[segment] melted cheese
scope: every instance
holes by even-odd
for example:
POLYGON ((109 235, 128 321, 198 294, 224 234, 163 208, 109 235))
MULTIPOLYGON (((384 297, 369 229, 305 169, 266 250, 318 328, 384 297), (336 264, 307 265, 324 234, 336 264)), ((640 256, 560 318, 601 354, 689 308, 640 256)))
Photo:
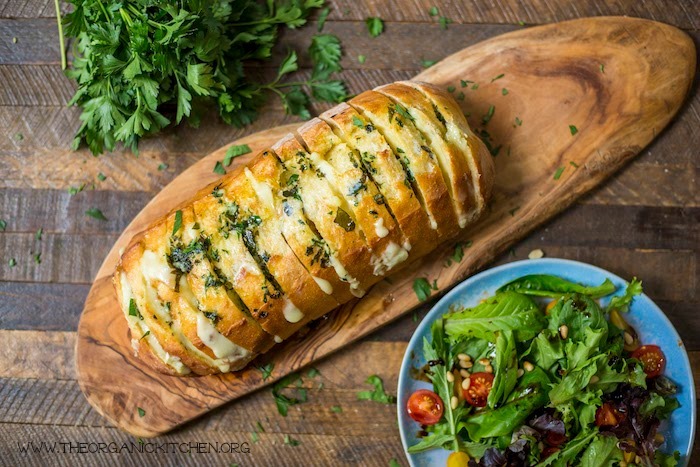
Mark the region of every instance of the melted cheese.
POLYGON ((150 250, 145 250, 140 261, 140 268, 145 278, 149 283, 153 280, 157 280, 166 284, 170 288, 174 288, 175 282, 175 277, 165 258, 165 255, 157 254, 150 250))
POLYGON ((407 239, 405 239, 403 244, 403 248, 407 251, 410 251, 412 247, 409 240, 407 239))
POLYGON ((283 342, 283 339, 279 336, 275 335, 274 338, 274 342, 279 344, 279 343, 283 342))
POLYGON ((297 323, 303 319, 304 315, 296 306, 291 300, 285 298, 285 305, 283 310, 283 314, 286 320, 291 323, 297 323))
POLYGON ((390 242, 387 246, 382 255, 382 261, 386 266, 389 271, 398 264, 404 261, 408 258, 408 253, 405 249, 393 242, 390 242))
POLYGON ((389 235, 389 231, 384 225, 384 219, 382 218, 378 218, 374 223, 375 232, 376 234, 379 238, 383 238, 389 235))
POLYGON ((331 164, 326 161, 320 157, 317 153, 313 152, 308 155, 312 162, 321 172, 331 185, 337 186, 337 183, 335 175, 335 171, 331 164))
POLYGON ((266 206, 269 210, 274 210, 274 199, 271 188, 268 184, 258 181, 249 169, 245 167, 244 171, 247 178, 253 187, 258 197, 266 206))
MULTIPOLYGON (((132 297, 132 290, 128 282, 126 274, 122 272, 120 276, 120 280, 122 304, 122 308, 132 330, 132 334, 140 333, 141 336, 144 336, 154 355, 177 373, 182 375, 190 373, 190 369, 182 363, 179 358, 171 355, 164 350, 160 343, 150 331, 146 325, 136 316, 132 316, 128 314, 129 307, 132 297), (147 331, 150 334, 146 335, 147 331)), ((138 348, 139 340, 134 338, 132 341, 132 346, 136 351, 138 348)))
POLYGON ((359 298, 365 295, 365 291, 361 287, 359 281, 350 275, 343 265, 337 258, 335 254, 330 254, 329 260, 332 266, 341 280, 348 282, 350 286, 350 291, 354 296, 359 298))
POLYGON ((220 333, 218 331, 210 320, 203 313, 198 313, 197 318, 197 335, 206 346, 210 348, 217 358, 229 360, 243 358, 249 356, 250 352, 232 342, 220 333))
POLYGON ((333 288, 330 282, 322 278, 316 277, 317 276, 312 276, 314 280, 322 291, 330 296, 333 292, 333 288))

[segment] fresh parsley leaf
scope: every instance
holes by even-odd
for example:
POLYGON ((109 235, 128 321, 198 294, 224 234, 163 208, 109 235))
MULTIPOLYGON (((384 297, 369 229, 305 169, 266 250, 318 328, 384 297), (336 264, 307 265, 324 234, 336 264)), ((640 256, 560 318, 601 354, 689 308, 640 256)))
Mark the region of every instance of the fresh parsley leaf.
POLYGON ((307 401, 307 396, 306 389, 298 387, 302 381, 301 375, 297 373, 293 373, 286 376, 273 385, 272 392, 278 411, 283 416, 287 416, 289 406, 296 405, 307 401), (296 390, 292 389, 293 393, 288 395, 282 392, 284 391, 289 392, 290 387, 295 384, 297 384, 296 390))
POLYGON ((358 55, 357 59, 360 64, 364 64, 366 61, 366 56, 364 55, 358 55))
POLYGON ((366 23, 367 29, 371 37, 378 37, 383 32, 384 28, 384 23, 380 18, 376 17, 371 17, 366 19, 366 23))
POLYGON ((162 171, 166 170, 169 166, 168 164, 164 163, 160 163, 157 169, 158 171, 162 171))
POLYGON ((600 64, 599 68, 601 73, 605 73, 605 66, 604 64, 600 64))
POLYGON ((573 161, 569 161, 570 165, 577 169, 578 167, 579 169, 579 165, 575 162, 573 161))
POLYGON ((140 407, 137 407, 137 411, 140 418, 144 417, 146 415, 146 411, 140 407))
POLYGON ((226 171, 221 162, 222 161, 216 161, 213 171, 215 173, 221 175, 225 175, 226 173, 226 171))
POLYGON ((3 220, 5 219, 0 219, 0 231, 5 231, 7 226, 7 221, 3 220))
POLYGON ((392 458, 389 462, 389 467, 400 467, 400 463, 394 458, 392 458))
POLYGON ((554 174, 553 177, 554 180, 559 180, 559 179, 563 173, 565 168, 563 167, 559 167, 554 174))
POLYGON ((96 208, 91 208, 87 210, 86 209, 85 214, 95 219, 103 221, 107 221, 108 220, 104 215, 100 209, 96 208))
POLYGON ((251 441, 254 443, 258 443, 260 439, 258 433, 254 432, 253 432, 250 433, 251 441))
POLYGON ((308 378, 315 378, 315 377, 320 375, 320 371, 314 367, 313 367, 308 370, 307 375, 308 378))
POLYGON ((290 50, 285 58, 280 65, 278 72, 278 79, 287 74, 298 70, 297 56, 296 51, 290 50))
POLYGON ((242 155, 248 154, 248 153, 252 152, 251 148, 246 144, 241 145, 236 145, 232 146, 227 149, 226 154, 223 161, 223 166, 229 167, 233 159, 242 155))
POLYGON ((451 93, 453 93, 455 90, 456 89, 455 86, 451 86, 451 85, 447 87, 447 91, 451 93))
POLYGON ((175 214, 175 217, 173 227, 172 235, 175 236, 180 229, 182 225, 182 212, 181 210, 177 210, 175 214))
POLYGON ((37 264, 41 264, 42 260, 41 259, 41 252, 34 254, 33 259, 34 257, 34 262, 37 264))
POLYGON ((438 62, 435 60, 429 60, 423 59, 422 61, 421 59, 421 64, 424 68, 428 68, 434 65, 434 64, 438 62))
POLYGON ((334 413, 342 413, 342 407, 338 406, 333 406, 329 409, 334 413))
POLYGON ((509 93, 508 89, 504 88, 502 88, 502 95, 505 96, 509 94, 509 93))
POLYGON ((522 121, 519 117, 516 116, 515 118, 515 122, 514 127, 517 126, 521 126, 523 122, 522 121))
POLYGON ((454 251, 450 259, 456 263, 462 262, 463 257, 465 248, 470 248, 473 243, 471 240, 464 242, 458 242, 455 246, 454 251))
POLYGON ((439 13, 438 7, 434 6, 430 8, 429 13, 430 16, 437 16, 439 13))
POLYGON ((569 125, 569 128, 572 136, 577 134, 578 132, 578 131, 577 127, 573 125, 569 125))
POLYGON ((353 125, 357 127, 362 128, 364 127, 364 125, 361 119, 355 115, 353 115, 352 120, 353 125))
POLYGON ((431 286, 427 279, 423 278, 416 278, 413 283, 413 289, 420 302, 427 300, 430 296, 433 290, 437 290, 437 286, 431 286))
POLYGON ((70 195, 75 195, 84 190, 85 184, 82 184, 78 187, 70 187, 68 191, 70 195))
POLYGON ((405 107, 398 103, 394 103, 391 107, 396 113, 400 115, 400 116, 412 121, 414 120, 414 118, 405 107))
POLYGON ((392 404, 396 402, 396 397, 385 392, 382 379, 376 375, 370 375, 366 381, 366 384, 371 384, 375 388, 371 391, 362 391, 357 393, 358 400, 370 400, 386 404, 392 404))
POLYGON ((270 378, 274 369, 274 363, 271 362, 261 366, 256 366, 256 367, 261 373, 262 380, 265 381, 269 378, 270 378))
POLYGON ((99 172, 97 176, 98 180, 101 181, 105 181, 107 177, 101 172, 99 172))
POLYGON ((467 80, 460 80, 460 84, 462 88, 466 87, 470 84, 474 83, 473 81, 467 80))
POLYGON ((292 438, 287 434, 284 437, 284 443, 285 445, 289 445, 294 447, 299 445, 302 443, 301 442, 297 440, 292 438))
POLYGON ((439 19, 439 24, 441 28, 441 29, 446 30, 448 29, 448 25, 453 22, 452 21, 452 20, 444 16, 441 16, 439 19))
POLYGON ((493 82, 502 78, 506 75, 502 73, 502 74, 497 75, 497 76, 492 78, 491 81, 492 82, 493 82))
POLYGON ((330 11, 330 8, 327 7, 320 11, 318 22, 318 26, 317 29, 319 33, 323 30, 324 26, 330 11))
POLYGON ((8 262, 9 266, 10 267, 14 267, 17 263, 15 258, 10 258, 8 262))
POLYGON ((36 232, 35 234, 35 238, 37 241, 41 241, 42 239, 43 232, 43 228, 39 228, 36 232))
POLYGON ((495 106, 491 104, 487 112, 482 118, 482 123, 483 125, 487 125, 490 121, 492 118, 495 112, 495 106))

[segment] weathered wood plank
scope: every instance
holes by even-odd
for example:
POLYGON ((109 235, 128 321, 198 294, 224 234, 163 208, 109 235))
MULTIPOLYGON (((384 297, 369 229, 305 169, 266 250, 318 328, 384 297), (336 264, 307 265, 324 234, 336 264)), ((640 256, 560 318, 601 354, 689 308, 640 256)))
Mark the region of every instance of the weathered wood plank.
POLYGON ((62 331, 72 331, 76 329, 84 301, 89 289, 87 284, 71 284, 7 282, 0 282, 0 329, 62 331))
POLYGON ((75 379, 74 350, 76 332, 28 331, 12 331, 0 330, 0 335, 7 346, 7 350, 0 360, 0 378, 15 378, 54 379, 58 380, 75 379))
POLYGON ((0 106, 64 106, 69 102, 75 92, 76 86, 70 79, 65 76, 59 65, 0 65, 0 79, 4 85, 0 89, 0 106))
MULTIPOLYGON (((456 2, 448 0, 415 0, 401 3, 398 9, 395 2, 378 2, 371 0, 335 0, 328 3, 331 8, 328 24, 337 21, 361 21, 370 16, 380 16, 386 22, 417 22, 436 23, 438 18, 429 16, 429 9, 437 5, 441 15, 447 16, 455 23, 496 23, 517 24, 521 22, 529 24, 538 24, 599 15, 623 15, 641 17, 677 25, 684 28, 698 28, 700 24, 700 11, 696 2, 689 0, 681 0, 674 2, 667 2, 660 0, 647 1, 641 4, 633 0, 619 0, 615 2, 608 2, 604 0, 591 0, 573 5, 565 0, 536 0, 525 3, 515 0, 501 0, 497 2, 486 3, 475 0, 456 2)), ((0 18, 20 18, 55 17, 54 3, 47 0, 8 0, 0 6, 0 18)), ((62 2, 62 12, 67 11, 66 5, 62 2)))

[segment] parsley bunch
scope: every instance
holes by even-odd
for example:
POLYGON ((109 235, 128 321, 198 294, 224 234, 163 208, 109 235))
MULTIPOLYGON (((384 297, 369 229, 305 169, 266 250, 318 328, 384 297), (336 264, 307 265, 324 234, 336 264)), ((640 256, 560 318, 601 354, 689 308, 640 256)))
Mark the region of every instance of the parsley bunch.
POLYGON ((326 34, 315 35, 309 48, 313 71, 309 79, 291 82, 282 79, 286 75, 298 69, 296 52, 291 51, 281 65, 276 78, 271 83, 257 83, 246 75, 245 67, 249 62, 269 59, 281 25, 291 28, 302 27, 312 9, 322 6, 325 0, 268 0, 264 3, 253 0, 70 0, 75 9, 62 20, 66 36, 76 38, 73 66, 66 74, 77 81, 78 88, 70 104, 82 107, 81 124, 73 144, 76 149, 84 141, 95 155, 113 149, 119 141, 136 153, 140 138, 157 132, 173 122, 179 123, 185 118, 196 127, 199 121, 199 112, 205 104, 215 102, 222 120, 239 128, 255 120, 259 109, 270 93, 279 95, 287 113, 309 118, 308 106, 312 98, 320 101, 341 102, 347 95, 342 81, 330 79, 331 74, 340 70, 341 46, 337 37, 326 34))

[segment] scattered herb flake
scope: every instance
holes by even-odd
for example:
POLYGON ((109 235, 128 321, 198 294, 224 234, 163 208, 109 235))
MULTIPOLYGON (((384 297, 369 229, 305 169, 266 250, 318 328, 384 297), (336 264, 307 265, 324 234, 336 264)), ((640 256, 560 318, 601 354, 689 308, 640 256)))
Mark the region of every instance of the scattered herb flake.
POLYGON ((502 95, 505 96, 509 94, 509 93, 508 89, 504 88, 502 88, 502 95))
POLYGON ((421 59, 421 64, 424 68, 428 68, 434 65, 434 64, 438 62, 435 60, 427 60, 423 59, 422 61, 421 59))
POLYGON ((455 90, 456 89, 455 86, 451 86, 451 85, 447 87, 447 91, 451 93, 453 93, 455 90))
POLYGON ((43 232, 43 228, 39 228, 36 233, 35 235, 35 239, 38 241, 41 241, 42 239, 43 232))
POLYGON ((437 287, 432 287, 426 278, 415 278, 413 285, 413 289, 416 295, 421 303, 429 298, 431 294, 433 289, 437 290, 437 287))
POLYGON ((370 400, 386 404, 392 404, 396 402, 396 397, 386 393, 384 387, 382 379, 376 375, 370 375, 366 381, 366 384, 370 384, 374 386, 374 390, 370 391, 362 391, 357 393, 358 400, 370 400))
POLYGON ((3 220, 5 219, 0 219, 0 231, 5 231, 7 226, 7 221, 3 220))
POLYGON ((401 467, 399 461, 394 458, 392 458, 389 462, 389 467, 401 467))
POLYGON ((460 92, 457 96, 457 100, 463 101, 465 97, 465 96, 464 92, 460 92))
POLYGON ((479 88, 479 84, 478 83, 474 83, 471 88, 473 90, 477 90, 479 88))
POLYGON ((256 424, 257 431, 258 433, 265 432, 265 431, 260 421, 257 421, 256 424))
POLYGON ((101 181, 105 181, 107 177, 101 172, 99 172, 97 176, 98 180, 101 181))
POLYGON ((472 247, 473 241, 469 240, 465 242, 458 242, 455 247, 454 251, 450 258, 453 262, 459 263, 462 261, 464 254, 464 249, 472 247))
POLYGON ((250 433, 251 441, 254 443, 258 443, 260 439, 258 433, 254 432, 253 432, 250 433))
POLYGON ((307 377, 310 378, 314 378, 319 375, 320 375, 320 371, 314 367, 311 367, 307 373, 307 377))
POLYGON ((14 258, 10 258, 9 262, 8 263, 10 267, 14 267, 16 264, 16 259, 14 258))
POLYGON ((473 81, 467 80, 460 80, 460 84, 462 88, 466 87, 470 84, 474 83, 473 81))
POLYGON ((14 37, 13 36, 12 41, 15 45, 18 41, 18 38, 17 37, 14 37))
POLYGON ((357 59, 360 64, 364 64, 366 61, 366 56, 364 55, 358 55, 357 59))
POLYGON ((448 29, 448 25, 453 22, 452 21, 452 20, 444 16, 441 16, 439 19, 439 24, 441 28, 441 29, 446 30, 448 29))
POLYGON ((599 68, 601 73, 605 73, 605 65, 601 63, 599 68))
POLYGON ((487 112, 482 118, 482 123, 483 125, 487 125, 490 121, 492 118, 495 112, 495 106, 491 104, 487 112))
POLYGON ((375 38, 379 36, 384 30, 384 23, 380 18, 376 17, 371 17, 366 19, 366 23, 367 29, 371 37, 375 38))
POLYGON ((355 115, 353 115, 352 120, 353 125, 357 127, 362 128, 364 127, 364 125, 361 119, 355 115))
POLYGON ((417 312, 413 312, 412 316, 412 320, 414 323, 419 321, 419 317, 417 312))
POLYGON ((85 211, 85 214, 95 219, 103 221, 107 221, 108 220, 99 208, 90 208, 89 209, 85 211))
POLYGON ((289 406, 296 405, 307 401, 307 396, 306 390, 302 388, 297 388, 294 395, 288 395, 281 393, 294 384, 301 382, 301 375, 297 373, 293 373, 286 376, 273 385, 272 392, 278 411, 283 416, 287 416, 289 406))
POLYGON ((559 167, 554 174, 553 178, 555 179, 553 180, 559 180, 559 179, 564 171, 565 168, 563 167, 559 167))
POLYGON ((265 381, 272 375, 274 368, 274 363, 271 362, 261 366, 256 366, 256 367, 261 373, 262 380, 265 381))
POLYGON ((226 173, 226 171, 224 167, 220 161, 217 161, 215 164, 213 171, 215 173, 221 175, 225 175, 226 173))
POLYGON ((34 262, 37 264, 41 264, 42 260, 41 259, 41 252, 34 254, 33 259, 34 257, 34 262))
POLYGON ((525 22, 521 20, 519 20, 518 23, 518 25, 523 26, 525 26, 525 22))
POLYGON ((162 171, 166 170, 169 166, 168 164, 164 163, 160 163, 157 169, 158 171, 162 171))
POLYGON ((521 126, 523 122, 522 121, 519 117, 516 116, 515 118, 515 122, 514 127, 517 126, 521 126))
POLYGON ((24 139, 24 135, 21 133, 16 133, 15 136, 15 140, 20 141, 22 141, 24 139))
POLYGON ((79 187, 75 187, 71 186, 68 191, 70 195, 75 195, 84 190, 85 184, 81 184, 79 187))
POLYGON ((182 225, 182 212, 183 211, 180 210, 176 211, 175 216, 173 227, 172 235, 175 236, 180 229, 182 225))
POLYGON ((430 16, 437 16, 439 13, 438 7, 434 6, 430 8, 429 13, 430 16))
POLYGON ((569 125, 569 128, 572 136, 578 133, 578 131, 577 127, 573 125, 569 125))
POLYGON ((570 165, 577 169, 578 167, 579 169, 579 165, 576 162, 572 161, 570 161, 570 165))
POLYGON ((491 79, 491 82, 493 82, 500 79, 504 77, 505 76, 503 73, 491 79))
POLYGON ((330 11, 330 8, 326 7, 320 12, 318 20, 318 25, 317 29, 319 33, 323 30, 324 26, 330 11))
POLYGON ((137 407, 137 409, 139 417, 143 418, 146 414, 146 411, 140 407, 137 407))
POLYGON ((145 338, 150 335, 150 330, 148 331, 146 331, 139 340, 141 340, 145 338))
POLYGON ((223 166, 229 167, 233 159, 242 155, 248 154, 248 153, 252 152, 251 148, 246 144, 241 145, 235 145, 228 148, 223 161, 223 166))
POLYGON ((338 406, 333 406, 329 409, 334 413, 342 413, 342 407, 338 406))
POLYGON ((284 438, 284 443, 285 445, 289 445, 294 447, 299 445, 302 443, 301 442, 297 440, 292 438, 288 435, 285 435, 284 438))

